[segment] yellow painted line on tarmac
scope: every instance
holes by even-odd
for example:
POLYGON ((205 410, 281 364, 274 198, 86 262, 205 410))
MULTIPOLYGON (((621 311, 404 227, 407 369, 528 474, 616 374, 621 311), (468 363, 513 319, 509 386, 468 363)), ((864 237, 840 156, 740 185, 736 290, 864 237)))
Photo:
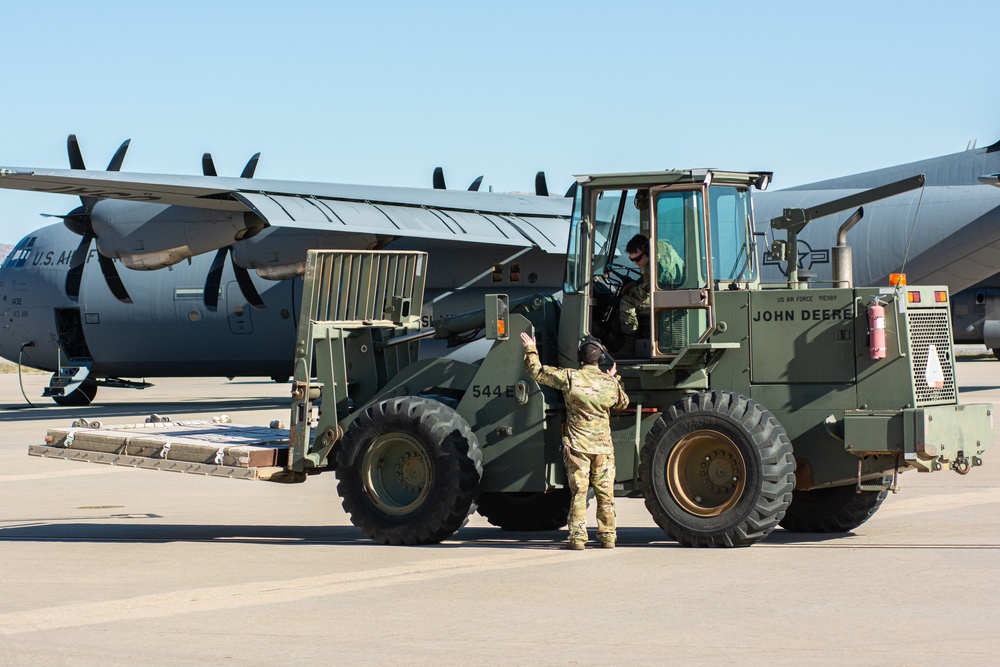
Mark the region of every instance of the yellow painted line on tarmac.
POLYGON ((281 581, 257 581, 225 586, 198 588, 112 600, 71 604, 0 614, 0 635, 14 635, 120 622, 176 616, 186 614, 292 602, 310 598, 338 595, 377 588, 410 584, 478 573, 530 567, 542 564, 578 561, 594 557, 597 552, 603 557, 616 555, 596 549, 586 553, 570 552, 558 548, 544 552, 532 551, 500 554, 485 558, 478 557, 437 559, 410 565, 298 578, 281 581))

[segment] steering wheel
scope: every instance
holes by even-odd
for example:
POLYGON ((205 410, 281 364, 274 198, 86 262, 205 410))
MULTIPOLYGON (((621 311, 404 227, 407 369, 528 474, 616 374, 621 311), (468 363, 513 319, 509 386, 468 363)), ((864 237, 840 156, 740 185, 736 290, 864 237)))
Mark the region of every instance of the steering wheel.
POLYGON ((641 279, 642 275, 641 271, 636 268, 616 263, 609 263, 605 265, 605 272, 610 274, 617 278, 619 288, 628 282, 641 279))

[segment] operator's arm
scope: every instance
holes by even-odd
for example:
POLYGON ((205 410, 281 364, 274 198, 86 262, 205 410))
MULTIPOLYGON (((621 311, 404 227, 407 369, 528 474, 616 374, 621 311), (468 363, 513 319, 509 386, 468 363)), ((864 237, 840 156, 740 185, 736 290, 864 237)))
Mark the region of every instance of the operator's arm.
POLYGON ((671 244, 666 241, 657 241, 658 283, 664 286, 677 285, 683 282, 683 260, 671 244))
POLYGON ((570 369, 565 369, 549 366, 543 366, 540 362, 535 341, 532 337, 522 332, 521 337, 525 355, 524 360, 525 369, 529 376, 537 382, 564 391, 570 387, 570 369))
POLYGON ((618 411, 623 410, 629 406, 629 399, 622 386, 621 377, 615 377, 617 388, 617 394, 616 401, 612 409, 613 410, 618 411))

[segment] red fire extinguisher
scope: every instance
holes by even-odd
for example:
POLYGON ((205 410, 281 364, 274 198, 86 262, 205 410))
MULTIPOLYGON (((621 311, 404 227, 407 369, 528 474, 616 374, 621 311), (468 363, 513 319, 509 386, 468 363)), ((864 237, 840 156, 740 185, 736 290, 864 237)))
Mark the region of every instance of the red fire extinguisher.
POLYGON ((885 307, 876 299, 871 302, 867 307, 868 315, 868 327, 870 354, 870 358, 873 360, 885 359, 886 355, 885 320, 885 307))

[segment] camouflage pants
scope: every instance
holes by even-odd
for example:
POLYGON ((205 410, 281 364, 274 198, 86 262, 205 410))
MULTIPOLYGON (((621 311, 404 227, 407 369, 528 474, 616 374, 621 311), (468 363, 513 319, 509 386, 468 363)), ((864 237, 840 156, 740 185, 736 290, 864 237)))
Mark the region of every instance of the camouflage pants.
POLYGON ((639 314, 648 316, 650 305, 649 289, 645 282, 641 280, 629 283, 623 286, 620 297, 619 312, 620 327, 622 332, 627 335, 635 334, 639 327, 639 314))
POLYGON ((563 451, 565 465, 572 497, 568 519, 570 541, 586 541, 588 537, 586 523, 586 509, 588 488, 594 488, 597 504, 598 538, 603 541, 616 541, 616 520, 613 490, 615 475, 614 455, 603 455, 587 454, 564 446, 563 451))

